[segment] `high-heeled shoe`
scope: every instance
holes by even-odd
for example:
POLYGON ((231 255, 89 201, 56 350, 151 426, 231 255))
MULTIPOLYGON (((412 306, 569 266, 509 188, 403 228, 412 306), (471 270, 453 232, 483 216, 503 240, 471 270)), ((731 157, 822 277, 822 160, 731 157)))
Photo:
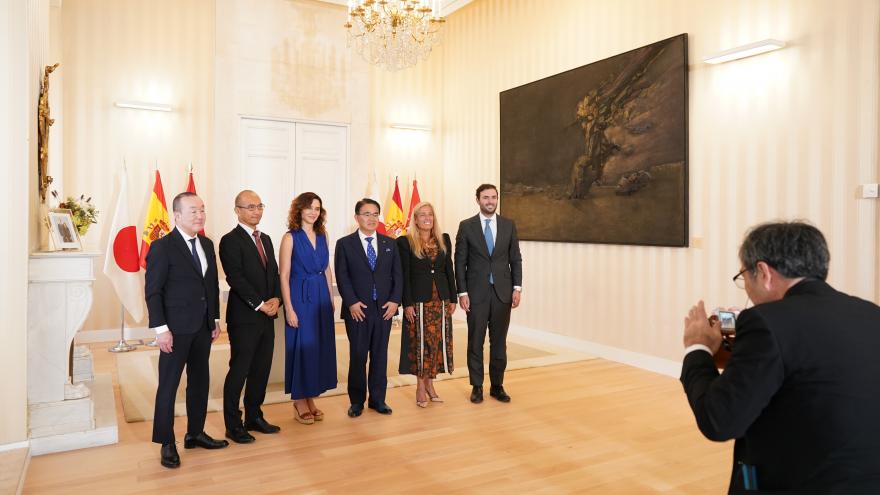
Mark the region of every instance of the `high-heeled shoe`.
POLYGON ((438 396, 440 395, 433 395, 429 392, 431 391, 426 391, 427 394, 431 402, 444 403, 443 399, 438 396))
POLYGON ((313 412, 312 410, 311 413, 315 421, 323 421, 325 415, 322 411, 316 408, 313 412))
POLYGON ((310 412, 305 413, 301 415, 295 404, 294 403, 295 420, 300 423, 306 425, 310 425, 314 424, 315 420, 314 415, 310 412))
POLYGON ((425 400, 421 401, 418 399, 419 395, 417 390, 416 399, 416 405, 421 408, 426 408, 428 405, 428 400, 425 400))

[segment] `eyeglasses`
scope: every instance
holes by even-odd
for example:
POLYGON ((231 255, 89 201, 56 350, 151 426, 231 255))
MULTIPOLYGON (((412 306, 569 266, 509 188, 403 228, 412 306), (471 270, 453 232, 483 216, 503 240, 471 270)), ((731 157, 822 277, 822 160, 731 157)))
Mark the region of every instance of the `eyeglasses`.
POLYGON ((250 212, 254 211, 255 210, 264 210, 266 206, 265 204, 261 203, 260 204, 253 205, 255 204, 250 204, 246 206, 242 206, 236 205, 236 208, 244 209, 250 212))
POLYGON ((357 215, 367 218, 374 218, 374 219, 379 217, 379 213, 377 212, 375 213, 360 213, 357 215))
POLYGON ((741 289, 745 289, 744 275, 749 269, 743 269, 735 275, 732 279, 734 283, 737 287, 741 289))

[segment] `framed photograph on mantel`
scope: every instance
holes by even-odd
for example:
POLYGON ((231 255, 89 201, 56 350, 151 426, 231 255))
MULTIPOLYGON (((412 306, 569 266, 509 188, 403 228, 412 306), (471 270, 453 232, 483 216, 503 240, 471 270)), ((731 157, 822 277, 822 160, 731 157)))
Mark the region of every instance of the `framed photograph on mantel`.
POLYGON ((68 209, 50 209, 48 213, 48 221, 51 239, 55 250, 82 250, 81 240, 76 227, 73 222, 72 212, 68 209))

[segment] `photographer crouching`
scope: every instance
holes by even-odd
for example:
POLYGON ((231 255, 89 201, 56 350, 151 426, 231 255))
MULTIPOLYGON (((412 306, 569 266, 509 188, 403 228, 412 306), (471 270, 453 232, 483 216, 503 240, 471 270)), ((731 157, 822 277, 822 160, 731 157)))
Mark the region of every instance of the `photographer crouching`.
POLYGON ((880 358, 880 306, 837 291, 825 282, 830 258, 825 238, 819 230, 805 222, 766 223, 749 230, 739 250, 741 270, 733 279, 756 305, 741 312, 736 322, 736 336, 730 360, 721 374, 712 361, 722 342, 719 322, 709 322, 702 300, 685 317, 684 339, 686 351, 680 378, 700 431, 711 441, 735 440, 729 493, 772 492, 839 494, 880 493, 880 358))

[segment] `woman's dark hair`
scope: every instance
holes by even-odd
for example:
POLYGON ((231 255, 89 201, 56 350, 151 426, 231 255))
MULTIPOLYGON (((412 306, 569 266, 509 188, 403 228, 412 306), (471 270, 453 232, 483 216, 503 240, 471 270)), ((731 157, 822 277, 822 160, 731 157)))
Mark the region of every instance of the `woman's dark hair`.
POLYGON ((291 203, 288 215, 288 228, 291 230, 297 230, 302 228, 302 211, 307 208, 311 207, 314 200, 318 200, 321 209, 320 214, 313 227, 316 234, 321 235, 326 235, 326 230, 325 226, 326 220, 326 211, 323 207, 323 202, 319 196, 312 192, 304 192, 296 197, 291 203))

